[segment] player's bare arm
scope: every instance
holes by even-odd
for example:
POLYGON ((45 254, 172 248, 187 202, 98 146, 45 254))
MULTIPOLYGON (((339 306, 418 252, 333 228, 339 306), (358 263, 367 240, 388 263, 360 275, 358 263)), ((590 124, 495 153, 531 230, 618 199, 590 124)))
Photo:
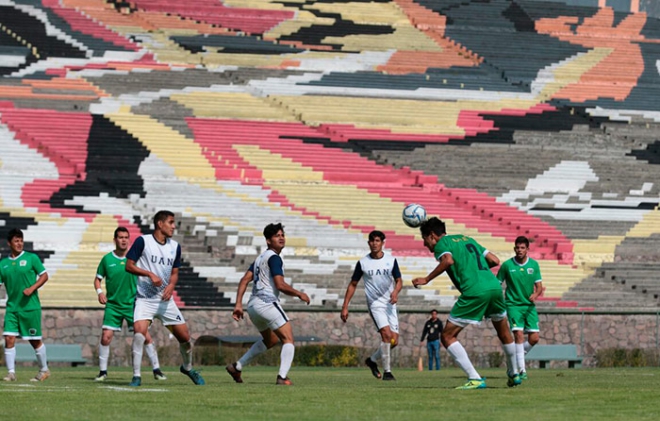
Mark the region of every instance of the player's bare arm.
POLYGON ((162 300, 166 301, 170 300, 173 294, 176 285, 178 281, 179 273, 179 268, 173 268, 170 277, 169 283, 163 291, 162 300))
POLYGON ((535 302, 538 297, 543 293, 544 288, 542 284, 542 282, 536 282, 534 285, 534 291, 530 297, 529 298, 531 302, 535 302))
POLYGON ((233 319, 236 321, 243 319, 244 315, 243 309, 242 305, 243 297, 247 289, 248 284, 253 280, 254 275, 252 271, 248 269, 239 282, 236 298, 236 303, 232 315, 233 319))
POLYGON ((485 258, 490 269, 491 268, 492 268, 500 265, 500 261, 498 257, 489 251, 485 257, 485 258))
POLYGON ((273 278, 276 288, 281 292, 287 295, 291 296, 296 297, 308 304, 310 303, 310 298, 303 292, 299 291, 295 289, 289 285, 284 281, 284 277, 281 275, 274 275, 273 278))
POLYGON ((107 302, 107 298, 101 287, 101 280, 97 277, 95 275, 94 280, 94 288, 97 293, 100 289, 101 291, 98 295, 98 300, 100 304, 105 305, 107 302))
POLYGON ((347 321, 349 313, 348 307, 351 300, 356 290, 357 285, 358 281, 351 281, 348 285, 343 304, 340 316, 342 321, 345 322, 347 321))
POLYGON ((453 256, 449 253, 445 253, 440 257, 440 262, 432 272, 425 277, 421 277, 413 279, 412 283, 415 288, 427 284, 441 274, 447 270, 450 266, 454 264, 453 256))
POLYGON ((390 303, 395 305, 398 301, 398 296, 400 292, 402 289, 403 283, 402 278, 396 278, 395 281, 395 287, 391 295, 390 303))
POLYGON ((138 267, 136 264, 136 262, 130 259, 127 259, 126 270, 128 272, 138 276, 149 277, 151 280, 154 286, 158 287, 162 285, 162 280, 158 276, 151 272, 138 267))
POLYGON ((41 287, 48 281, 49 277, 47 272, 45 272, 41 275, 40 275, 35 284, 23 290, 23 294, 26 296, 30 296, 41 287))

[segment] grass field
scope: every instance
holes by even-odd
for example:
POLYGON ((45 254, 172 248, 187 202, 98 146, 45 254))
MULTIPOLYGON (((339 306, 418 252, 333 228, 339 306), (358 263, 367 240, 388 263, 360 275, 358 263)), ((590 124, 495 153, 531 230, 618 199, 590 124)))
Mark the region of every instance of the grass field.
POLYGON ((55 420, 133 420, 208 420, 437 420, 660 420, 660 368, 535 370, 530 371, 530 379, 517 388, 508 389, 503 369, 484 369, 479 372, 487 377, 488 389, 468 391, 453 390, 464 381, 463 373, 454 367, 437 372, 402 370, 393 371, 397 379, 394 383, 375 380, 366 368, 310 368, 294 367, 290 373, 294 387, 275 386, 276 367, 249 367, 243 374, 245 384, 235 384, 221 367, 204 367, 202 373, 206 380, 207 386, 195 386, 175 368, 165 368, 168 381, 156 382, 148 370, 143 373, 143 387, 128 388, 131 373, 128 368, 111 369, 107 382, 99 384, 92 381, 98 369, 91 367, 53 367, 51 379, 35 385, 27 380, 37 372, 34 368, 18 367, 16 383, 0 383, 0 405, 4 419, 55 420))

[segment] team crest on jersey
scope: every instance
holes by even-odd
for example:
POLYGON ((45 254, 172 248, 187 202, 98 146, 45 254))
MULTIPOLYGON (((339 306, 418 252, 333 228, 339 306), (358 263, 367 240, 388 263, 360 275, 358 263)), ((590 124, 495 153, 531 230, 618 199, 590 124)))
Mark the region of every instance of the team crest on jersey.
POLYGON ((29 335, 33 336, 36 335, 37 331, 35 328, 30 328, 29 331, 29 335))
POLYGON ((527 270, 527 274, 531 275, 534 274, 534 269, 532 268, 528 268, 527 270))
POLYGON ((23 261, 20 261, 19 265, 22 267, 26 266, 27 265, 27 261, 25 260, 21 260, 23 261))

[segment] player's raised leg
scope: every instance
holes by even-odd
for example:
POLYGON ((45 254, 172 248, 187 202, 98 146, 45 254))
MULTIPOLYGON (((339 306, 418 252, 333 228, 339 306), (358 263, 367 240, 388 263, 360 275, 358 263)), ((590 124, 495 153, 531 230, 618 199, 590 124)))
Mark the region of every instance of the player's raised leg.
POLYGON ((458 325, 459 322, 450 320, 446 324, 441 336, 441 342, 447 351, 457 364, 466 374, 468 378, 468 382, 462 386, 460 386, 456 389, 479 389, 486 388, 486 382, 475 369, 466 351, 460 342, 456 338, 465 326, 458 325))

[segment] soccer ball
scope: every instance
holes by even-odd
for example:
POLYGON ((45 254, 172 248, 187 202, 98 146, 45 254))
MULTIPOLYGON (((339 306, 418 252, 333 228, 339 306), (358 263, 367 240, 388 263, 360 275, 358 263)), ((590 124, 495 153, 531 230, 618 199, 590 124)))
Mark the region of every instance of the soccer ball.
POLYGON ((403 221, 408 227, 415 228, 419 227, 426 219, 427 217, 426 211, 424 207, 418 204, 409 204, 403 209, 402 216, 403 221))

